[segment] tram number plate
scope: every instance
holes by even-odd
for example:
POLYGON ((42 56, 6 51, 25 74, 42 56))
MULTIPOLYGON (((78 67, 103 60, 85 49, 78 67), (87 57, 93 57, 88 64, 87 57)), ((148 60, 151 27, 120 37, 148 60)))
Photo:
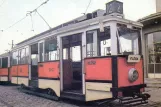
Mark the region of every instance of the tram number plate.
POLYGON ((88 61, 88 65, 96 65, 96 61, 90 60, 92 61, 88 61))
POLYGON ((141 57, 140 55, 129 55, 128 58, 127 62, 131 63, 135 63, 140 61, 141 57))

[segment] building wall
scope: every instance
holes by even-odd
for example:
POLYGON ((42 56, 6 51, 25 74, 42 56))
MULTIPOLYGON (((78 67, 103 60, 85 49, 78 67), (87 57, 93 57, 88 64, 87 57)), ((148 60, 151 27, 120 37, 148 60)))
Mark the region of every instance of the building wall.
POLYGON ((161 0, 156 0, 156 12, 161 12, 161 0))

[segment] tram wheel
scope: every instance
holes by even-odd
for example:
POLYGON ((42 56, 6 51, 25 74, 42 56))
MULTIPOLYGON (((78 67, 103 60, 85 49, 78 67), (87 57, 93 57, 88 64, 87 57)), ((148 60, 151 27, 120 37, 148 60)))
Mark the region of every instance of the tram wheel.
POLYGON ((54 93, 52 89, 47 89, 47 94, 50 95, 54 95, 54 93))
POLYGON ((26 85, 22 84, 20 86, 22 90, 25 86, 26 85))

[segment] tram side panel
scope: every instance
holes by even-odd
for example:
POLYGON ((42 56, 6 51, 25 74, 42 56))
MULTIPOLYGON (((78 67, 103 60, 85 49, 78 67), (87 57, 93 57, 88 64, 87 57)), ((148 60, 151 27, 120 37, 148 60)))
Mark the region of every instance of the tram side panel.
POLYGON ((140 62, 136 63, 130 63, 132 64, 128 63, 127 62, 126 58, 123 58, 119 57, 118 60, 118 87, 123 87, 135 85, 143 84, 143 63, 141 59, 140 62), (128 73, 131 68, 135 68, 138 72, 139 75, 138 79, 134 82, 130 82, 128 78, 128 73))
POLYGON ((38 87, 42 89, 52 89, 59 98, 60 96, 60 85, 59 70, 59 61, 55 61, 53 62, 47 62, 39 63, 38 66, 38 79, 39 77, 38 82, 38 87))
POLYGON ((85 86, 86 84, 86 101, 90 101, 103 99, 112 98, 112 92, 110 90, 112 87, 112 67, 111 58, 92 58, 94 59, 90 58, 92 59, 85 59, 85 71, 86 75, 85 77, 86 81, 85 86))
POLYGON ((27 64, 23 65, 18 65, 18 74, 17 79, 18 77, 18 83, 16 84, 21 85, 22 84, 26 86, 29 86, 29 65, 27 64))
POLYGON ((10 71, 11 79, 11 83, 14 84, 18 84, 18 66, 16 65, 14 66, 12 66, 10 71))
MULTIPOLYGON (((132 91, 132 87, 131 90, 130 94, 131 93, 134 93, 132 92, 135 91, 134 92, 139 93, 143 91, 145 86, 144 81, 143 66, 143 60, 142 58, 139 62, 135 63, 128 63, 126 58, 124 57, 119 57, 117 58, 118 72, 118 88, 123 88, 121 87, 127 87, 127 89, 130 89, 131 86, 135 86, 135 90, 133 90, 132 91), (135 69, 138 73, 138 78, 134 81, 129 81, 129 72, 131 69, 135 69)), ((121 91, 124 93, 122 94, 126 93, 126 88, 125 89, 125 90, 121 91)))
POLYGON ((9 80, 8 76, 9 72, 8 68, 0 68, 0 80, 1 82, 5 82, 9 81, 9 80))

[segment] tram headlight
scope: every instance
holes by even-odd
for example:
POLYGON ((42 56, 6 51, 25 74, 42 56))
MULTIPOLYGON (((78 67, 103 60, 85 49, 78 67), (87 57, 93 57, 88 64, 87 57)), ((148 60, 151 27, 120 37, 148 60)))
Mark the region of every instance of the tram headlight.
POLYGON ((137 70, 135 68, 131 68, 129 71, 128 78, 130 82, 134 82, 135 81, 139 78, 139 74, 137 70))

